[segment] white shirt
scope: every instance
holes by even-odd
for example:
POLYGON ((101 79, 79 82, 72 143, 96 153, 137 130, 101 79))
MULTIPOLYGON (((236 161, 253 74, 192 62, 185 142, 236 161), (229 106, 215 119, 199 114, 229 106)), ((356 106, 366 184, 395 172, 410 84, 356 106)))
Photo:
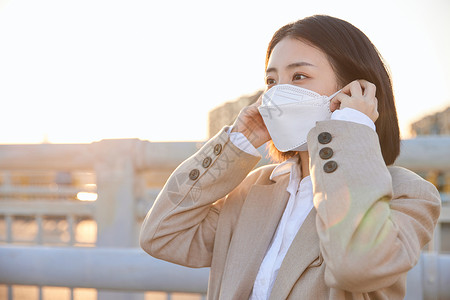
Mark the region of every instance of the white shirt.
POLYGON ((275 234, 258 272, 250 299, 267 299, 271 291, 282 262, 294 238, 313 206, 313 199, 311 177, 307 176, 300 181, 301 175, 300 165, 298 163, 298 154, 277 166, 271 174, 271 178, 290 171, 290 179, 287 190, 290 194, 289 200, 282 216, 275 234))
MULTIPOLYGON (((256 277, 250 300, 265 300, 269 298, 274 283, 282 262, 291 244, 302 224, 313 207, 313 189, 310 176, 306 176, 301 181, 301 170, 298 161, 298 154, 275 167, 271 174, 270 179, 283 174, 290 173, 290 178, 287 190, 290 195, 289 199, 274 236, 262 262, 256 277)), ((356 110, 349 108, 343 108, 345 109, 333 111, 330 119, 348 121, 366 125, 375 130, 375 126, 372 120, 366 115, 356 110)), ((230 133, 232 126, 228 130, 231 142, 242 150, 252 155, 261 156, 260 154, 242 133, 236 132, 230 133)))

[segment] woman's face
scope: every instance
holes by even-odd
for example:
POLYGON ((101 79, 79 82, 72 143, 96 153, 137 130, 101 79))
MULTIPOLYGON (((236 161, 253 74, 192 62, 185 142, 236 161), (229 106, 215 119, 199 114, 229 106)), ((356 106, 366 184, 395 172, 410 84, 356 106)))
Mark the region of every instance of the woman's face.
POLYGON ((274 48, 269 59, 267 67, 265 80, 267 89, 277 84, 290 84, 299 86, 313 91, 321 95, 331 95, 339 89, 336 76, 326 56, 322 51, 299 40, 291 37, 286 37, 279 42, 274 48))

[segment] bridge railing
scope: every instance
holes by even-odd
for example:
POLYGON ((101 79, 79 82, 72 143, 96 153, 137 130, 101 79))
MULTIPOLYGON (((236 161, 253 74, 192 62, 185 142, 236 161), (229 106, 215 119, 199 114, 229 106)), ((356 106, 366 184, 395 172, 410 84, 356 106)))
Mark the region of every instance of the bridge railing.
MULTIPOLYGON (((178 165, 202 146, 203 142, 174 142, 158 143, 132 139, 128 140, 105 140, 90 144, 56 145, 51 144, 31 145, 0 145, 0 242, 2 254, 27 253, 42 262, 46 255, 60 253, 61 257, 79 254, 91 259, 103 251, 111 251, 109 257, 122 267, 126 268, 125 258, 131 262, 139 260, 143 253, 137 250, 139 229, 143 218, 169 175, 178 165), (81 247, 96 246, 95 250, 81 247)), ((435 234, 435 238, 426 250, 437 254, 441 249, 443 233, 442 226, 450 223, 449 183, 450 163, 450 137, 425 137, 402 141, 402 153, 396 164, 410 169, 429 179, 442 189, 443 208, 435 234)), ((2 261, 0 268, 1 283, 10 285, 8 294, 12 294, 10 284, 25 284, 25 265, 18 264, 16 270, 8 269, 7 275, 2 261)), ((41 286, 57 284, 53 280, 64 280, 64 286, 71 287, 71 299, 77 285, 74 277, 68 276, 55 277, 55 273, 44 272, 41 279, 32 283, 41 286)), ((166 281, 171 281, 176 272, 166 274, 166 265, 155 267, 149 256, 144 265, 162 272, 166 281)), ((99 292, 98 299, 131 299, 130 296, 99 292)), ((79 266, 95 272, 101 265, 89 266, 81 262, 79 266)), ((76 265, 61 264, 61 272, 68 272, 76 265)), ((143 291, 123 282, 127 286, 121 286, 121 290, 143 291)), ((111 281, 121 278, 119 272, 109 272, 111 281)), ((433 269, 421 268, 425 278, 429 278, 426 272, 433 269)), ((153 290, 155 281, 148 283, 148 290, 153 290)), ((144 299, 142 295, 133 294, 134 299, 144 299)), ((92 288, 103 288, 102 284, 93 284, 92 288)), ((182 290, 173 287, 164 291, 182 290)), ((264 158, 259 165, 269 162, 264 158)))

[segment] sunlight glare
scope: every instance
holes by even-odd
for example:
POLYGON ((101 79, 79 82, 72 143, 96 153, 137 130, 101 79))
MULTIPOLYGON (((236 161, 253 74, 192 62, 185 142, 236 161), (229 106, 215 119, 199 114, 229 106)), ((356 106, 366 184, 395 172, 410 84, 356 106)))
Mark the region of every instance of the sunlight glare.
POLYGON ((97 193, 80 192, 78 193, 77 194, 77 199, 81 201, 96 201, 98 197, 97 193))

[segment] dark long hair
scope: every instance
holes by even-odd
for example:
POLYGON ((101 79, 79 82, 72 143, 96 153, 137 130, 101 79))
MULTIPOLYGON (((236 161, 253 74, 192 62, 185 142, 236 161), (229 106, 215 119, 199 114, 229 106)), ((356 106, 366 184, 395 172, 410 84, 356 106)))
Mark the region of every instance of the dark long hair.
MULTIPOLYGON (((285 37, 295 38, 312 45, 325 53, 337 77, 338 84, 342 87, 357 79, 364 79, 376 85, 376 96, 378 100, 378 108, 379 116, 375 123, 384 160, 387 165, 393 164, 400 151, 400 143, 399 128, 390 74, 379 52, 364 33, 350 23, 340 19, 324 15, 314 15, 283 26, 274 35, 268 46, 266 57, 266 69, 271 54, 275 46, 285 37)), ((283 161, 295 155, 295 150, 283 153, 276 149, 272 141, 268 142, 269 154, 273 160, 278 162, 283 161)))

